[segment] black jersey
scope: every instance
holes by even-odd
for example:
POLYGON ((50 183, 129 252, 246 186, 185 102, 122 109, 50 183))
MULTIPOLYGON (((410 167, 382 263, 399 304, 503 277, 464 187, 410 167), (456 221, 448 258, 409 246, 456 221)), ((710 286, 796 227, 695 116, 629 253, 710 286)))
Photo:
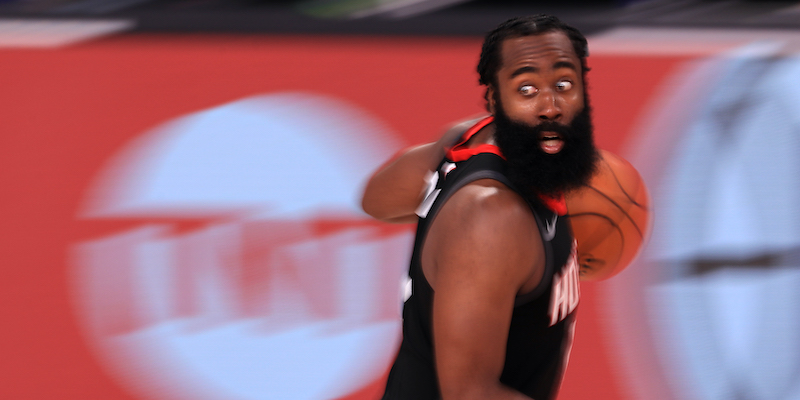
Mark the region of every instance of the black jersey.
MULTIPOLYGON (((579 299, 578 268, 574 243, 563 202, 560 206, 546 205, 546 201, 533 200, 528 202, 538 224, 541 238, 535 237, 530 240, 542 240, 545 251, 546 268, 541 282, 533 291, 517 297, 510 324, 505 362, 501 377, 501 382, 537 400, 555 399, 571 349, 575 310, 579 299)), ((383 400, 434 400, 440 398, 432 347, 432 311, 433 291, 424 276, 421 264, 422 246, 431 223, 447 199, 460 188, 479 179, 495 179, 514 189, 504 174, 505 162, 496 146, 483 145, 476 148, 453 148, 440 166, 437 175, 432 177, 428 195, 418 211, 420 216, 409 273, 412 283, 412 293, 405 303, 403 311, 403 339, 396 359, 392 367, 383 400)), ((493 120, 488 117, 466 132, 461 143, 493 120)))

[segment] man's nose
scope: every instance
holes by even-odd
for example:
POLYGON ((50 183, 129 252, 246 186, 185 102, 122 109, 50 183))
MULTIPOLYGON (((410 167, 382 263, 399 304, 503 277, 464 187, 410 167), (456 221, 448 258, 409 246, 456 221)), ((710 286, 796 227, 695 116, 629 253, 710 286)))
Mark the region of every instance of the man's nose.
POLYGON ((558 122, 562 116, 562 112, 558 102, 557 96, 551 91, 547 91, 540 93, 538 108, 538 117, 540 121, 554 121, 558 122))

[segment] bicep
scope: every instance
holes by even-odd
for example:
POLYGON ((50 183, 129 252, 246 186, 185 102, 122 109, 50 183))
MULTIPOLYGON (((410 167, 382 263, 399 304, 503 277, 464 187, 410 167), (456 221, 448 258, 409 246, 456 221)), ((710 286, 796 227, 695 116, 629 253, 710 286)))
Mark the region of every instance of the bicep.
POLYGON ((499 291, 497 285, 475 282, 479 277, 475 279, 451 279, 440 276, 434 296, 433 319, 434 345, 438 377, 443 393, 473 390, 470 386, 477 386, 497 384, 504 365, 506 343, 514 301, 513 288, 509 286, 510 290, 499 291))

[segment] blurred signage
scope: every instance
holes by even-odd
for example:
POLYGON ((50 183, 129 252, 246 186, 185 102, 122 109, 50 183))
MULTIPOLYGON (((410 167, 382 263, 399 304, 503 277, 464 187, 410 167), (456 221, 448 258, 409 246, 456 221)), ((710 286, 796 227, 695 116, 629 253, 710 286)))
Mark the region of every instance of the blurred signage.
POLYGON ((384 376, 399 340, 400 287, 411 238, 409 230, 370 222, 356 207, 360 183, 399 145, 381 138, 392 137, 375 117, 338 99, 301 93, 277 93, 248 98, 169 121, 139 137, 112 159, 89 189, 81 220, 120 226, 110 233, 74 245, 75 288, 80 318, 98 356, 118 379, 147 399, 321 399, 343 397, 384 376))

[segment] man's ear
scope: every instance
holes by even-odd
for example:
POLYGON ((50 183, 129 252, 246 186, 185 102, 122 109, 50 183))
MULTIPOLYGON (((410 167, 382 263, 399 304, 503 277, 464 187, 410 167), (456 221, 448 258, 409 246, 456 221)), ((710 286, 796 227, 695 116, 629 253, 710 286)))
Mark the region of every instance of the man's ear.
POLYGON ((491 84, 487 86, 486 95, 487 104, 488 110, 491 115, 495 115, 495 91, 494 87, 491 84))

